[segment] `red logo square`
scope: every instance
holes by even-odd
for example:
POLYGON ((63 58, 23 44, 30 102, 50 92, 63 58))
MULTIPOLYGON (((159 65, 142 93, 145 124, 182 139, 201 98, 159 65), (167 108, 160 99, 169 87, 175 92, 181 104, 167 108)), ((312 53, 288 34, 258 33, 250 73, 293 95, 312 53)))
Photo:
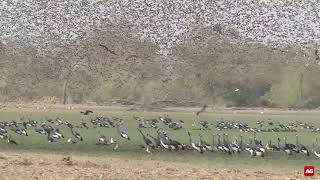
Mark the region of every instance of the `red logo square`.
POLYGON ((304 166, 304 175, 307 176, 314 176, 314 166, 304 166))

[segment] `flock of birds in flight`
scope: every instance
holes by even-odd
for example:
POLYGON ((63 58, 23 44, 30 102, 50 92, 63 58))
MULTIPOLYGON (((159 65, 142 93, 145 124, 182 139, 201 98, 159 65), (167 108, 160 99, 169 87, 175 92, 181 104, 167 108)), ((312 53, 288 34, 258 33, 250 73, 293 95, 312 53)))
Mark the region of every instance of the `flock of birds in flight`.
MULTIPOLYGON (((297 153, 304 154, 310 157, 310 151, 306 146, 299 142, 299 137, 296 133, 296 144, 288 143, 286 137, 283 138, 283 143, 281 143, 281 139, 277 137, 277 144, 272 144, 271 140, 264 146, 261 140, 256 139, 256 132, 262 131, 264 121, 257 122, 260 128, 252 128, 243 123, 228 122, 220 121, 215 126, 216 130, 221 131, 229 129, 238 129, 244 132, 253 131, 253 136, 248 143, 244 142, 242 135, 238 135, 233 142, 230 141, 227 133, 212 134, 212 141, 209 143, 203 139, 201 132, 198 134, 199 138, 197 141, 194 140, 190 131, 186 131, 189 139, 187 144, 181 143, 168 135, 164 128, 160 127, 161 122, 169 129, 174 130, 183 129, 184 121, 175 122, 168 116, 161 116, 158 118, 153 118, 147 119, 134 116, 133 118, 138 121, 138 125, 137 130, 141 135, 143 142, 143 147, 147 153, 152 153, 152 150, 161 149, 166 149, 170 151, 174 151, 193 150, 200 153, 209 152, 220 152, 228 154, 238 154, 246 150, 252 156, 258 156, 263 157, 270 152, 282 152, 287 155, 291 155, 297 153), (148 133, 143 132, 143 128, 152 128, 156 129, 156 135, 152 135, 148 133)), ((10 130, 19 135, 28 136, 28 132, 32 129, 39 134, 46 136, 48 142, 53 143, 65 138, 64 134, 60 132, 59 127, 66 128, 70 130, 71 137, 67 139, 67 143, 75 144, 84 140, 83 136, 74 129, 83 128, 87 129, 92 128, 115 128, 119 136, 124 139, 130 141, 130 136, 122 129, 123 119, 115 117, 96 116, 90 120, 91 126, 85 122, 82 122, 78 125, 74 125, 60 118, 45 118, 44 122, 40 124, 36 121, 29 118, 20 118, 21 122, 12 121, 10 122, 0 122, 0 139, 4 139, 8 144, 18 145, 18 142, 12 139, 11 134, 7 132, 10 130)), ((119 149, 119 142, 113 138, 107 138, 106 134, 100 134, 96 141, 96 145, 112 145, 114 150, 119 149)), ((287 126, 280 124, 279 125, 283 130, 294 129, 315 129, 314 127, 305 123, 291 123, 287 126)), ((206 121, 198 121, 200 128, 197 130, 209 129, 210 124, 206 121)), ((314 143, 312 150, 314 155, 320 158, 320 146, 316 147, 314 143)), ((86 110, 79 113, 86 115, 92 114, 94 111, 86 110)), ((197 116, 205 110, 206 105, 200 111, 196 112, 197 116)), ((267 126, 274 126, 273 122, 269 121, 267 126)), ((316 137, 316 142, 318 146, 318 140, 316 137)), ((276 128, 272 128, 271 133, 276 128)))

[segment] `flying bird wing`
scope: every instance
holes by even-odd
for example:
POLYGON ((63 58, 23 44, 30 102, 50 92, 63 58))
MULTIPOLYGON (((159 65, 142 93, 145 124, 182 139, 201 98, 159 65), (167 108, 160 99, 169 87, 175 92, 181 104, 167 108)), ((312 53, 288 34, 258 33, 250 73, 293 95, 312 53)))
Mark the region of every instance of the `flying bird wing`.
POLYGON ((103 48, 107 51, 114 55, 118 55, 115 53, 116 52, 112 50, 105 45, 101 44, 98 45, 103 48))
POLYGON ((88 115, 89 113, 93 113, 93 111, 89 110, 85 110, 87 111, 80 111, 81 114, 88 115))
POLYGON ((200 113, 204 112, 207 106, 208 105, 204 105, 200 110, 196 112, 196 114, 198 117, 200 113))
POLYGON ((320 60, 320 56, 317 49, 315 50, 316 60, 320 60))

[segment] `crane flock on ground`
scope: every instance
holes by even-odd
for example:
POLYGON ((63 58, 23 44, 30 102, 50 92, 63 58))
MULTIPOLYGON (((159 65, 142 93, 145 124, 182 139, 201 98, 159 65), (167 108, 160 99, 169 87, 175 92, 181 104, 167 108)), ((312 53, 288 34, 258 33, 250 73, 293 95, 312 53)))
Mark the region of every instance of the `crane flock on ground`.
MULTIPOLYGON (((257 132, 296 132, 301 131, 318 132, 319 128, 309 124, 300 122, 286 124, 274 123, 271 119, 256 122, 257 127, 251 127, 245 123, 238 122, 221 119, 215 123, 210 123, 204 120, 199 120, 197 125, 193 124, 192 126, 197 126, 200 133, 196 134, 192 134, 188 129, 184 128, 184 120, 175 121, 167 115, 156 118, 144 118, 133 116, 137 123, 137 131, 141 134, 143 146, 141 145, 148 154, 159 149, 165 149, 169 151, 184 151, 191 150, 199 153, 212 152, 218 152, 233 155, 245 152, 252 156, 262 157, 272 154, 269 152, 281 152, 286 155, 298 154, 302 154, 309 157, 311 153, 320 158, 320 146, 318 146, 318 139, 315 138, 317 147, 313 144, 311 152, 304 144, 299 143, 299 136, 297 132, 295 144, 287 142, 286 137, 276 139, 276 143, 273 144, 271 138, 265 145, 256 136, 257 132), (174 131, 184 129, 188 140, 186 144, 180 142, 172 137, 165 131, 169 129, 174 131), (235 137, 234 141, 230 141, 227 130, 238 129, 240 133, 253 132, 253 137, 249 139, 249 142, 244 142, 242 134, 235 137), (203 138, 203 133, 210 133, 210 129, 215 129, 219 132, 216 134, 210 134, 211 138, 210 143, 203 138), (157 132, 153 134, 146 133, 145 129, 154 128, 157 132), (194 139, 198 136, 197 140, 194 139)), ((12 139, 12 134, 16 134, 22 136, 28 136, 29 132, 33 131, 42 135, 46 138, 49 143, 63 141, 65 135, 58 129, 65 128, 70 130, 70 137, 66 137, 66 142, 72 144, 80 143, 86 139, 76 130, 82 128, 86 129, 97 128, 115 128, 119 137, 127 141, 131 140, 130 135, 126 133, 123 127, 123 119, 116 117, 96 116, 90 119, 90 123, 86 122, 81 122, 76 125, 58 117, 54 118, 45 117, 44 122, 39 123, 31 118, 21 118, 20 122, 12 121, 8 122, 4 121, 0 122, 0 138, 13 146, 19 146, 18 142, 12 139), (7 132, 12 131, 12 133, 7 132)), ((119 142, 114 137, 109 138, 99 130, 100 135, 97 138, 95 145, 100 146, 105 145, 112 146, 115 151, 119 148, 119 142)), ((93 113, 93 111, 88 110, 86 111, 80 113, 86 115, 93 113)), ((203 108, 195 114, 198 116, 206 108, 203 108)))

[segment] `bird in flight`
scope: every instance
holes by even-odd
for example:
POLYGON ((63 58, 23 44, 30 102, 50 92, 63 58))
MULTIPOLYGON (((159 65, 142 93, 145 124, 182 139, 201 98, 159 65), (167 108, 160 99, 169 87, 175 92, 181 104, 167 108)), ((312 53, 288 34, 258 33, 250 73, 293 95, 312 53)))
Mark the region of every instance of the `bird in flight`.
POLYGON ((315 50, 316 60, 320 60, 320 57, 317 49, 315 50))
POLYGON ((105 45, 101 44, 98 45, 103 48, 107 51, 114 55, 118 55, 115 53, 116 52, 112 50, 105 45))
POLYGON ((207 105, 204 105, 200 110, 196 112, 196 114, 198 117, 200 113, 204 112, 207 107, 207 105))
POLYGON ((89 110, 85 110, 87 111, 80 111, 81 114, 87 115, 91 113, 93 113, 93 111, 89 110))

